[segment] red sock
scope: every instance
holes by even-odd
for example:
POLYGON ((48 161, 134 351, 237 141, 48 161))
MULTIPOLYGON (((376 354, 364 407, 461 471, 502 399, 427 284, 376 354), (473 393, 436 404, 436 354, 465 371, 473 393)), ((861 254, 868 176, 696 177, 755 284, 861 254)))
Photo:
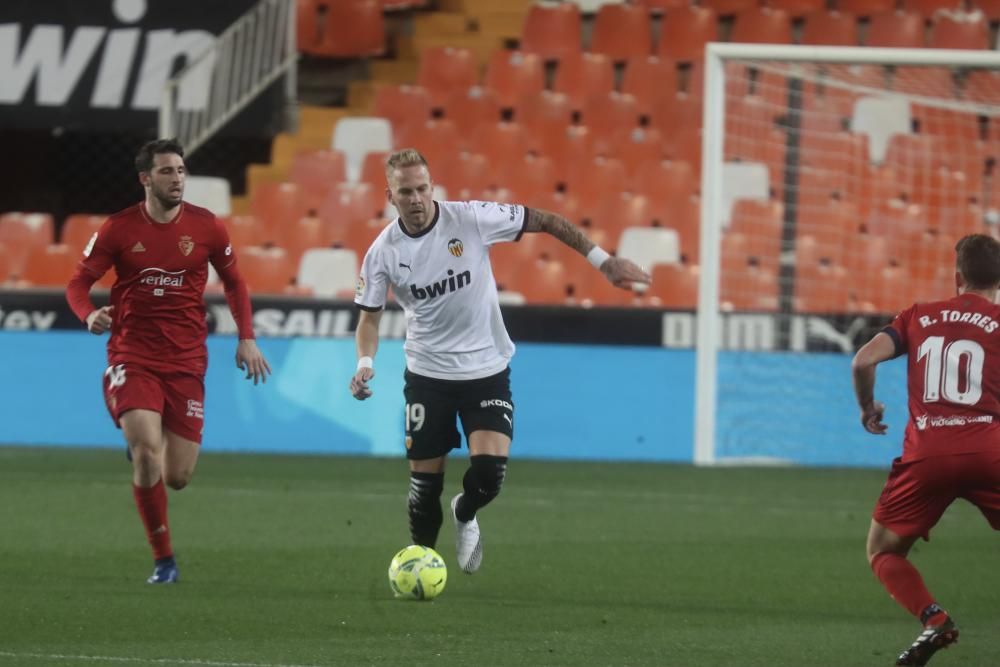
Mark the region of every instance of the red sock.
POLYGON ((154 486, 147 488, 137 486, 133 484, 133 495, 150 544, 152 547, 154 560, 159 560, 173 556, 170 540, 167 518, 167 495, 161 478, 154 486))
POLYGON ((876 554, 871 563, 872 570, 884 587, 895 600, 920 620, 922 612, 935 602, 933 598, 926 587, 918 570, 903 556, 896 554, 883 552, 876 554))

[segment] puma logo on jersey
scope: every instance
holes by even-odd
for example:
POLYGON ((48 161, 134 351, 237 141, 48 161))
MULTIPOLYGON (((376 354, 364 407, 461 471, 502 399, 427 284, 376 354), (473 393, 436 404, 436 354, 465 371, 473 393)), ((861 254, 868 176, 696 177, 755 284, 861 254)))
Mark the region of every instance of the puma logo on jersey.
POLYGON ((134 253, 145 252, 146 250, 142 243, 138 242, 132 247, 131 251, 134 253))
POLYGON ((411 293, 415 299, 424 300, 422 299, 432 298, 461 289, 471 283, 471 272, 467 270, 457 275, 456 276, 453 270, 448 270, 448 277, 440 281, 421 287, 411 284, 411 293))
POLYGON ((404 264, 406 263, 399 262, 399 267, 404 268, 405 268, 412 271, 411 266, 408 264, 404 264))

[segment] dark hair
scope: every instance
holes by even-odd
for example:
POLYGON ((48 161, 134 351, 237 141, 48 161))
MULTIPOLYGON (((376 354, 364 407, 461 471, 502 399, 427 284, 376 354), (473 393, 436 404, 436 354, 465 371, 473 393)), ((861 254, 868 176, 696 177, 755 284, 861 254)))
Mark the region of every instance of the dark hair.
POLYGON ((971 289, 987 289, 996 288, 1000 282, 1000 242, 989 236, 981 234, 972 234, 964 237, 958 241, 955 248, 957 255, 956 264, 959 271, 971 289))
POLYGON ((154 162, 154 156, 158 154, 166 154, 171 153, 183 157, 184 153, 183 148, 176 139, 159 139, 157 140, 149 141, 140 148, 135 158, 135 168, 138 173, 148 172, 152 170, 154 162))

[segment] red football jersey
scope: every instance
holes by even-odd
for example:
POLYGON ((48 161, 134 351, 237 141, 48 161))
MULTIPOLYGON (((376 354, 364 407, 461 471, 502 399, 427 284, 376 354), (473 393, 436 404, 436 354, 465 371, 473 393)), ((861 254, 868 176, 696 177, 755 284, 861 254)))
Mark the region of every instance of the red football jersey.
POLYGON ((977 295, 963 294, 948 300, 914 305, 899 314, 885 331, 895 340, 898 353, 908 355, 908 402, 910 417, 904 437, 903 461, 915 460, 929 456, 1000 450, 1000 307, 977 295))
POLYGON ((153 370, 204 374, 207 367, 207 323, 203 295, 208 275, 208 261, 221 270, 235 261, 226 228, 209 210, 184 202, 176 217, 170 223, 157 223, 148 216, 143 202, 110 216, 86 249, 82 268, 98 279, 113 266, 118 277, 111 290, 112 326, 108 347, 109 364, 135 362, 153 370))

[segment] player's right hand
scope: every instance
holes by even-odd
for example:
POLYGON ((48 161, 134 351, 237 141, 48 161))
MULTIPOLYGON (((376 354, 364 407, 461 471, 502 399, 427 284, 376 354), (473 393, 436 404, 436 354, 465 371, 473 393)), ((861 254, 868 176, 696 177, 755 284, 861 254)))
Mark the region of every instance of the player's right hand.
POLYGON ((887 432, 888 426, 882 422, 885 409, 885 405, 878 401, 874 401, 870 404, 861 410, 861 421, 865 430, 873 434, 883 435, 887 432))
POLYGON ((87 327, 90 332, 96 335, 102 334, 111 329, 112 321, 112 313, 114 306, 109 305, 96 309, 89 314, 86 321, 87 327))
POLYGON ((360 368, 352 378, 349 387, 352 395, 359 400, 364 400, 373 394, 372 390, 368 387, 368 382, 374 377, 375 373, 373 368, 360 368))

